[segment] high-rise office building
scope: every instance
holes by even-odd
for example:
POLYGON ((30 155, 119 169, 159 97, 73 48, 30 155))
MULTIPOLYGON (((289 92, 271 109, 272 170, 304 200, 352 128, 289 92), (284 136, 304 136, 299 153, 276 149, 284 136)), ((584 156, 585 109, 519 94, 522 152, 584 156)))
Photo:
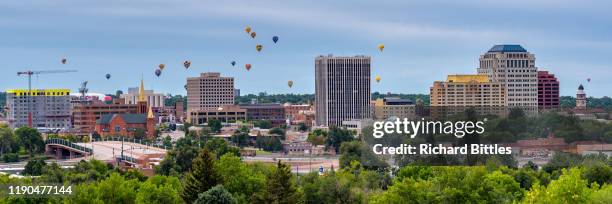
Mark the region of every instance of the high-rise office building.
POLYGON ((552 74, 547 71, 538 71, 538 105, 540 110, 556 109, 560 108, 559 83, 557 79, 554 74, 552 74))
POLYGON ((346 57, 327 55, 329 56, 318 56, 315 60, 315 87, 316 125, 323 126, 340 126, 342 121, 349 120, 370 118, 371 79, 370 66, 371 58, 367 56, 362 56, 346 57))
POLYGON ((501 82, 505 84, 507 89, 506 96, 507 105, 510 107, 525 107, 531 109, 537 109, 538 103, 538 77, 537 68, 535 65, 535 56, 519 45, 495 45, 484 54, 480 56, 480 67, 477 69, 479 74, 486 74, 492 82, 501 82))
POLYGON ((234 77, 222 77, 220 73, 214 72, 208 72, 206 73, 201 73, 199 77, 191 77, 187 78, 187 107, 188 117, 191 116, 190 112, 199 110, 216 109, 222 106, 229 105, 234 105, 234 95, 235 97, 234 81, 234 77))
POLYGON ((25 126, 29 126, 29 114, 32 113, 32 127, 34 128, 52 130, 58 130, 69 129, 71 126, 71 98, 69 89, 42 89, 36 90, 17 89, 13 90, 8 90, 6 95, 7 117, 11 128, 16 128, 25 126))

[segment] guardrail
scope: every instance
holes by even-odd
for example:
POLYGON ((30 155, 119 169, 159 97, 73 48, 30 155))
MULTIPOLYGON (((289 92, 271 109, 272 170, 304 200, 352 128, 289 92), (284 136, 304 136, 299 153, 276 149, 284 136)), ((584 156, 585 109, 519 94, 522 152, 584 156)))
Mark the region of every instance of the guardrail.
POLYGON ((133 163, 136 163, 136 159, 135 158, 124 155, 118 155, 117 158, 121 160, 126 161, 133 163))
POLYGON ((74 143, 63 139, 57 138, 50 138, 52 139, 48 139, 44 142, 47 144, 56 144, 61 145, 72 148, 78 150, 86 152, 90 154, 94 153, 92 152, 94 151, 90 148, 78 145, 74 143))
POLYGON ((163 145, 159 145, 151 142, 147 142, 146 140, 130 138, 122 137, 102 137, 104 138, 97 139, 93 139, 94 142, 103 141, 120 141, 134 143, 144 145, 146 146, 159 148, 163 149, 167 149, 167 147, 163 145))

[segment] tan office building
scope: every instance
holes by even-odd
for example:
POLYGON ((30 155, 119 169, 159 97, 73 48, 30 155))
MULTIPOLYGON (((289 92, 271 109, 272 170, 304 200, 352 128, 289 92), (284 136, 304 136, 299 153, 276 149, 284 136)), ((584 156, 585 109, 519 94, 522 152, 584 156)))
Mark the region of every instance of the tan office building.
POLYGON ((390 98, 385 98, 383 99, 379 98, 374 101, 373 106, 373 113, 374 119, 379 120, 385 120, 391 118, 401 118, 416 119, 416 107, 414 103, 410 99, 390 98))
POLYGON ((463 113, 468 109, 474 109, 478 115, 496 115, 503 116, 507 115, 508 110, 506 100, 506 89, 504 83, 500 82, 491 82, 486 75, 449 75, 446 81, 436 81, 430 89, 430 115, 434 118, 443 118, 463 113))
POLYGON ((188 112, 192 110, 216 109, 224 105, 234 105, 234 77, 222 77, 220 73, 216 72, 208 72, 206 73, 201 73, 199 77, 191 77, 187 78, 187 108, 188 112))

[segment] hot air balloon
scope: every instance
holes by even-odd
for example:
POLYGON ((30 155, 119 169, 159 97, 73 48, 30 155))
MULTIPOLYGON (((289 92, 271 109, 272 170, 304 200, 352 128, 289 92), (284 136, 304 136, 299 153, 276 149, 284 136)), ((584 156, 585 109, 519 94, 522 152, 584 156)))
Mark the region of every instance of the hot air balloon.
POLYGON ((66 64, 67 63, 67 59, 66 58, 62 58, 61 61, 62 64, 66 64))
POLYGON ((158 66, 160 70, 163 70, 165 68, 165 64, 159 64, 158 66))
POLYGON ((257 37, 256 36, 256 32, 252 32, 251 34, 250 32, 250 36, 253 38, 257 37))
POLYGON ((263 46, 259 44, 257 45, 256 46, 256 50, 259 52, 262 50, 263 46))
POLYGON ((251 27, 249 26, 248 25, 245 29, 246 34, 247 33, 250 33, 251 31, 251 27))
POLYGON ((162 71, 161 69, 156 69, 155 71, 155 75, 158 77, 161 75, 162 71))
POLYGON ((245 64, 245 67, 248 72, 251 68, 251 64, 245 64))
POLYGON ((184 85, 185 90, 187 90, 187 85, 184 85))
POLYGON ((287 84, 288 84, 288 85, 290 89, 293 85, 293 81, 291 80, 289 80, 287 84))
POLYGON ((188 69, 190 66, 191 65, 191 61, 187 60, 186 61, 185 60, 183 64, 186 69, 188 69))
POLYGON ((234 61, 232 61, 231 64, 233 66, 235 66, 236 62, 234 61))
POLYGON ((276 44, 279 39, 279 37, 277 36, 273 36, 272 41, 273 39, 274 44, 275 42, 276 44))
POLYGON ((375 79, 377 83, 380 82, 381 78, 378 74, 375 78, 375 79))
POLYGON ((111 78, 111 75, 110 74, 106 74, 105 76, 107 80, 111 78))
POLYGON ((587 78, 587 81, 590 82, 591 80, 591 78, 587 78))
POLYGON ((379 43, 378 48, 382 53, 385 47, 385 45, 384 44, 380 44, 379 43))

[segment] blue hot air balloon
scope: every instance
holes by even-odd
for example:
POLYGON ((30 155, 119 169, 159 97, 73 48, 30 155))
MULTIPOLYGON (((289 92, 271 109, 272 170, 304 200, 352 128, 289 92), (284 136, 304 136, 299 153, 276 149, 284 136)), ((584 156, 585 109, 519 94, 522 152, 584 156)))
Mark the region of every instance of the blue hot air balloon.
POLYGON ((279 37, 277 36, 273 36, 272 41, 273 39, 274 44, 275 42, 276 44, 279 39, 279 37))
POLYGON ((107 80, 111 78, 111 75, 110 74, 106 74, 105 76, 107 80))
POLYGON ((156 69, 155 71, 155 75, 158 77, 161 75, 162 71, 160 69, 156 69))
POLYGON ((232 61, 231 64, 233 66, 235 66, 236 62, 237 61, 232 61))

